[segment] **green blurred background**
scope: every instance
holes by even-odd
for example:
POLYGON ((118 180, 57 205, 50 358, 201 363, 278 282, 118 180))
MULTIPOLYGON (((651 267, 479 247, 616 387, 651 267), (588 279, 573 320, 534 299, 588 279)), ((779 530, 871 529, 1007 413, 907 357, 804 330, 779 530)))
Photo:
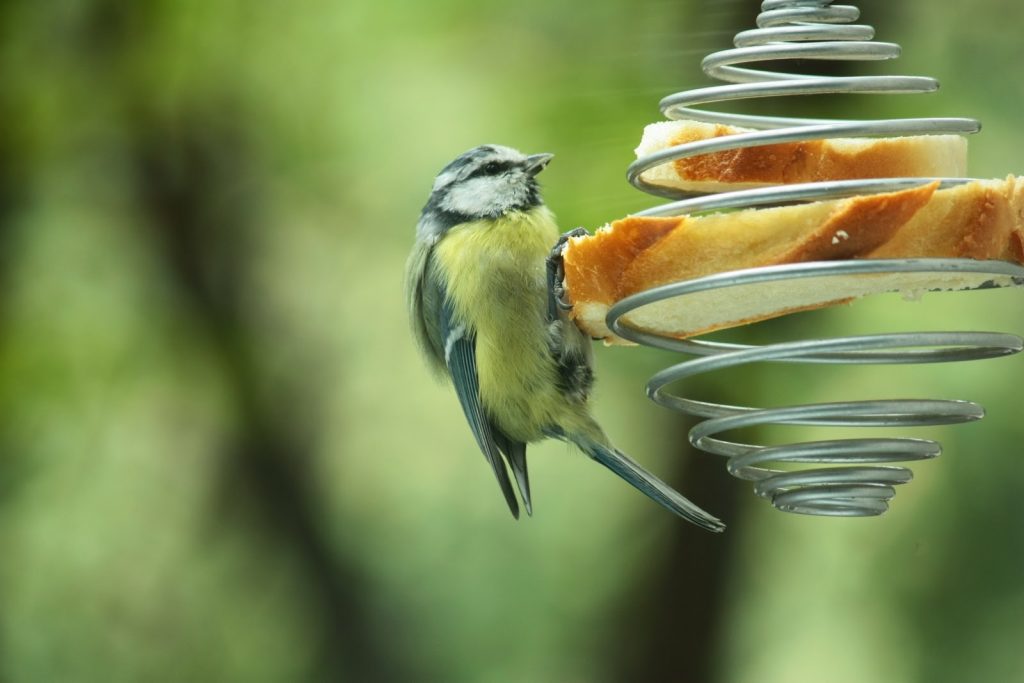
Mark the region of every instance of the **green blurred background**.
MULTIPOLYGON (((807 518, 775 512, 710 456, 688 452, 688 421, 646 401, 642 383, 674 358, 644 349, 597 349, 596 413, 619 444, 731 525, 714 537, 684 525, 561 443, 531 448, 536 517, 513 524, 449 389, 432 381, 409 340, 400 278, 416 218, 438 169, 462 150, 489 141, 558 155, 542 180, 563 227, 594 226, 654 202, 622 180, 636 143, 664 94, 705 84, 698 60, 753 24, 759 4, 748 0, 475 0, 267 0, 54 0, 0 5, 0 681, 479 681, 592 682, 646 680, 702 682, 1024 680, 1024 526, 1020 358, 930 368, 750 368, 693 382, 691 391, 706 398, 758 405, 894 396, 967 398, 989 407, 980 424, 915 431, 944 441, 945 456, 919 465, 887 515, 866 521, 807 518)), ((853 116, 965 115, 982 119, 986 132, 972 140, 972 175, 993 178, 1024 169, 1023 6, 1009 0, 949 2, 860 2, 865 21, 905 48, 902 60, 862 71, 934 75, 945 84, 938 95, 760 104, 765 113, 809 107, 853 116)), ((1019 291, 934 295, 912 304, 889 297, 732 333, 730 339, 767 340, 852 332, 951 328, 1024 332, 1019 291)), ((809 438, 792 430, 759 438, 809 438)))

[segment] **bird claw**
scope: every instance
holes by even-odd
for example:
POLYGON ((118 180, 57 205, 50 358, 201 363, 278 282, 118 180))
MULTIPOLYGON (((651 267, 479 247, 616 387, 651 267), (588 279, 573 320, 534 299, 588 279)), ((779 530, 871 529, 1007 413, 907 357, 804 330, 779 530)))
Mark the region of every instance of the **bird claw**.
POLYGON ((588 235, 587 231, 583 227, 578 227, 561 235, 558 241, 552 249, 547 259, 548 297, 548 313, 550 321, 558 320, 561 312, 572 311, 573 305, 566 300, 566 290, 564 284, 565 273, 564 268, 563 254, 565 246, 570 238, 588 235))

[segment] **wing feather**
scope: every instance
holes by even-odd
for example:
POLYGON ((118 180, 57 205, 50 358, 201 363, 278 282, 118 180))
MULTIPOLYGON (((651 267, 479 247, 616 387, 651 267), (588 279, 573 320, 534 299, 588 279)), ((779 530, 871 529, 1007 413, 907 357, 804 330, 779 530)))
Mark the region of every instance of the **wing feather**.
MULTIPOLYGON (((441 302, 440 309, 439 331, 443 342, 444 360, 467 421, 480 448, 493 471, 512 514, 519 519, 519 505, 495 436, 495 431, 484 412, 479 393, 479 378, 477 370, 475 334, 467 325, 458 320, 452 305, 436 278, 429 278, 426 286, 437 288, 436 299, 441 302)), ((525 463, 525 445, 523 458, 525 463)))

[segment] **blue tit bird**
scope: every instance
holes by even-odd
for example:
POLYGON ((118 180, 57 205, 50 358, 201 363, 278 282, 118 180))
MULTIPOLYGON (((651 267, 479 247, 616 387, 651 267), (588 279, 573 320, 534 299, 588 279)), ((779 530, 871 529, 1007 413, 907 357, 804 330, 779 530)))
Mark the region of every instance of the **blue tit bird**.
POLYGON ((560 236, 554 216, 541 199, 537 177, 553 157, 549 154, 525 155, 506 146, 482 145, 460 155, 440 171, 419 220, 406 274, 407 301, 415 336, 431 367, 451 380, 474 437, 496 477, 513 516, 519 517, 519 506, 509 473, 510 469, 528 514, 533 514, 526 458, 526 444, 551 437, 571 443, 658 503, 683 518, 711 531, 722 531, 725 526, 614 447, 589 413, 588 400, 592 387, 591 342, 556 304, 549 277, 550 255, 560 236))

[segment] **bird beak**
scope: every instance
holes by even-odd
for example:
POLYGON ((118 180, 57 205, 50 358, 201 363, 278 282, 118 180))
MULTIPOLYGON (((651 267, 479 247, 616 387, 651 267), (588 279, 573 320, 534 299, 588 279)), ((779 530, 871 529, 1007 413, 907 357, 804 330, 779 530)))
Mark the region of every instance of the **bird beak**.
POLYGON ((525 171, 530 175, 534 176, 541 172, 548 164, 554 155, 549 153, 541 153, 528 156, 525 161, 526 161, 525 171))

